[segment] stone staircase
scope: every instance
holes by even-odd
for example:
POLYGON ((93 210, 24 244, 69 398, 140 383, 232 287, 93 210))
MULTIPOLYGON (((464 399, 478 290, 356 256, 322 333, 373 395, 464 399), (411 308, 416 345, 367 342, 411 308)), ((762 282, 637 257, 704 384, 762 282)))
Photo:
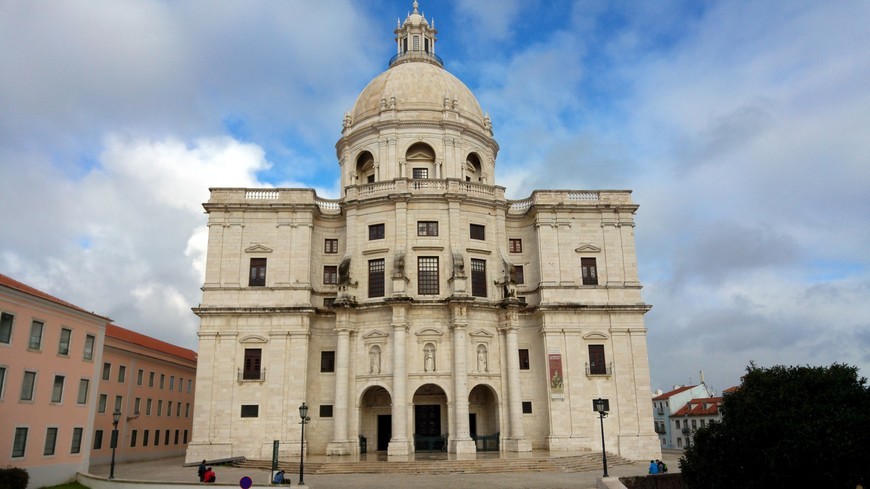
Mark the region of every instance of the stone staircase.
MULTIPOLYGON (((560 457, 487 458, 472 460, 424 460, 393 462, 387 461, 327 462, 306 461, 304 467, 306 474, 427 474, 476 473, 543 472, 581 472, 602 469, 601 453, 588 452, 576 455, 560 457)), ((265 470, 271 470, 271 460, 245 460, 233 463, 235 467, 265 470)), ((613 454, 607 453, 608 466, 625 465, 633 462, 613 454)), ((281 460, 279 466, 292 472, 294 468, 298 469, 298 461, 281 460)))

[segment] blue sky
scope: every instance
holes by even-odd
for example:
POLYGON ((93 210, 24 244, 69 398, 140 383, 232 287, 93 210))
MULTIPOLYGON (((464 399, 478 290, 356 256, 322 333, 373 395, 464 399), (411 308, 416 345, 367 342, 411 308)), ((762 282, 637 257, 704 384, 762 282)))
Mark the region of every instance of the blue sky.
MULTIPOLYGON (((646 317, 653 389, 697 381, 702 369, 709 384, 719 391, 736 383, 751 359, 760 365, 848 363, 859 366, 866 377, 870 359, 870 228, 867 216, 870 206, 870 45, 867 38, 870 3, 863 1, 804 2, 680 1, 423 1, 420 8, 439 30, 438 52, 448 69, 466 83, 492 118, 498 143, 497 180, 512 198, 524 198, 537 188, 631 189, 640 208, 635 229, 644 299, 655 307, 646 317)), ((199 302, 206 232, 202 207, 210 186, 314 187, 320 196, 338 196, 338 169, 334 150, 343 117, 367 82, 383 71, 395 48, 391 30, 411 9, 411 1, 88 1, 0 2, 0 124, 0 224, 6 232, 0 243, 0 271, 147 334, 195 349, 197 319, 189 310, 199 302)))

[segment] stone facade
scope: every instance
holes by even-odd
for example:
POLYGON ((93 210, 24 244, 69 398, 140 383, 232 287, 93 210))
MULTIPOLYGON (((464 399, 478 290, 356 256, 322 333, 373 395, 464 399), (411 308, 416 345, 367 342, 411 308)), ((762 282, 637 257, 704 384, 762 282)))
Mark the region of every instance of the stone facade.
POLYGON ((528 199, 509 201, 493 178, 498 149, 490 122, 467 87, 445 70, 435 51, 435 31, 414 4, 414 11, 396 30, 397 53, 389 68, 363 90, 352 112, 346 115, 337 149, 343 196, 336 200, 321 199, 312 189, 213 189, 205 208, 209 216, 209 245, 202 303, 195 309, 201 320, 193 437, 187 452, 187 462, 230 457, 271 458, 273 440, 279 440, 281 457, 299 456, 301 428, 298 408, 304 401, 310 408, 303 446, 310 454, 358 454, 364 437, 368 451, 383 450, 397 460, 420 450, 442 450, 467 455, 486 448, 508 451, 600 449, 598 417, 592 409, 592 398, 609 398, 611 411, 605 422, 607 448, 631 459, 657 458, 660 452, 649 407, 650 389, 644 315, 650 308, 641 299, 634 242, 634 204, 628 191, 535 191, 528 199))

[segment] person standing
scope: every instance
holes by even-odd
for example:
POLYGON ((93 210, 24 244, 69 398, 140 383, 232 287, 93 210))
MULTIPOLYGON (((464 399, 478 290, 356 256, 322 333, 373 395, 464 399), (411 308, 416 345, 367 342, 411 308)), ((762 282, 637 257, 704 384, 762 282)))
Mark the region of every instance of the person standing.
POLYGON ((658 474, 659 472, 658 465, 655 460, 650 460, 649 470, 649 474, 658 474))
POLYGON ((199 466, 198 469, 198 474, 199 480, 200 482, 204 482, 204 476, 206 472, 207 469, 206 464, 206 460, 203 460, 199 466))

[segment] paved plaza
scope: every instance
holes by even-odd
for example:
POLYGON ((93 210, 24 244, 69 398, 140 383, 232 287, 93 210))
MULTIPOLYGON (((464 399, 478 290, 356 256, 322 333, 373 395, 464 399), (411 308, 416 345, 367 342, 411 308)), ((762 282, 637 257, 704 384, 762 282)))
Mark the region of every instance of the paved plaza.
MULTIPOLYGON (((487 474, 472 474, 460 473, 440 475, 374 474, 340 475, 323 475, 305 474, 305 484, 313 489, 339 489, 343 488, 364 489, 458 489, 465 488, 520 489, 528 488, 567 489, 591 489, 596 487, 597 481, 602 474, 601 470, 582 472, 542 472, 487 474)), ((197 480, 196 467, 184 467, 182 457, 115 465, 115 477, 119 480, 136 480, 158 482, 191 482, 197 480)), ((250 475, 256 487, 269 486, 270 471, 220 466, 215 466, 218 482, 225 484, 237 484, 242 477, 250 475)), ((609 475, 616 477, 647 474, 648 462, 638 462, 632 464, 609 467, 609 475)), ((666 451, 662 456, 671 471, 678 471, 679 451, 666 451)), ((109 465, 91 466, 92 475, 108 476, 109 465)), ((295 487, 298 482, 298 464, 287 471, 295 487)))

